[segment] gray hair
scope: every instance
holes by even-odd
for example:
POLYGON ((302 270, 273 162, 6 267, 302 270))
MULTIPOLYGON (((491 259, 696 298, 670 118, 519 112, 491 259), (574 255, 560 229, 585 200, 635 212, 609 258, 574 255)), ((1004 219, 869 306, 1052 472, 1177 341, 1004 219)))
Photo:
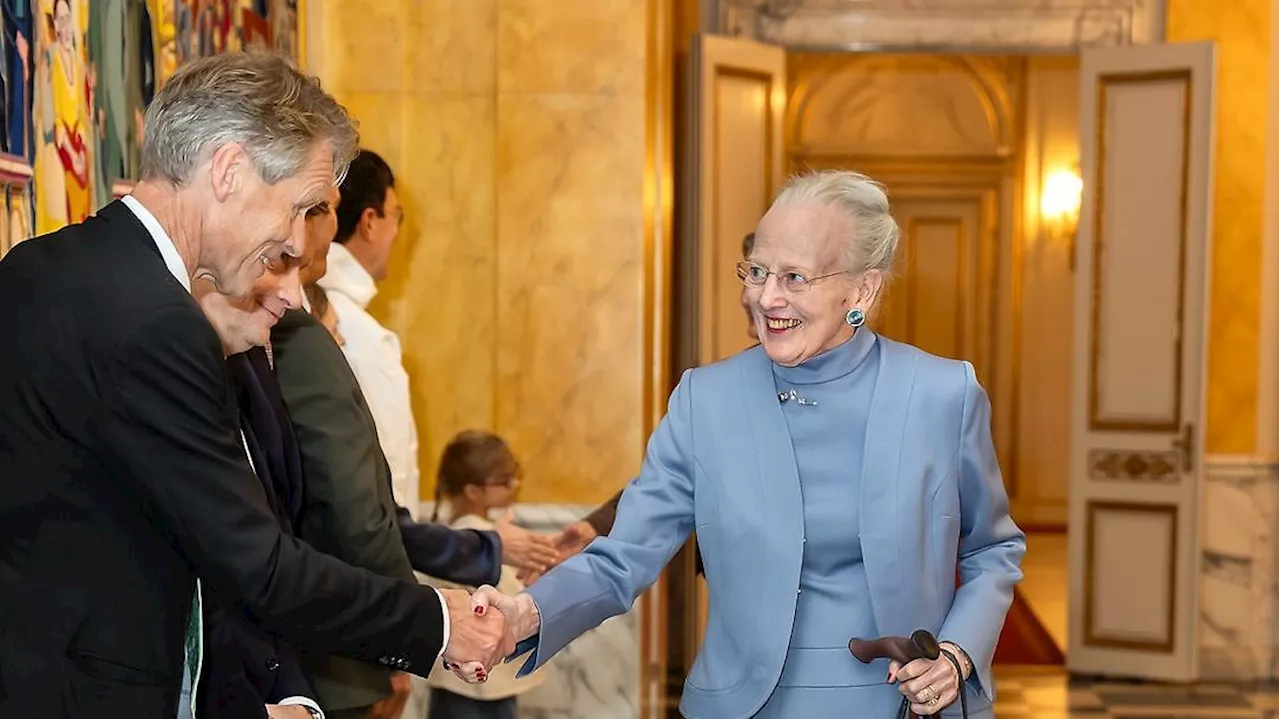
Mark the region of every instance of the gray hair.
POLYGON ((270 185, 300 173, 317 142, 327 142, 332 149, 335 183, 339 182, 360 147, 356 122, 338 102, 321 88, 318 80, 297 70, 286 58, 274 53, 254 51, 224 53, 184 63, 159 91, 145 113, 141 158, 141 179, 164 179, 179 187, 189 181, 192 172, 209 151, 233 142, 243 146, 260 176, 270 185))
POLYGON ((845 263, 848 270, 858 272, 873 269, 889 274, 893 263, 900 237, 898 224, 890 213, 890 204, 884 185, 860 173, 849 171, 828 170, 805 173, 791 178, 775 199, 774 205, 811 203, 836 207, 851 220, 852 233, 846 240, 845 263))

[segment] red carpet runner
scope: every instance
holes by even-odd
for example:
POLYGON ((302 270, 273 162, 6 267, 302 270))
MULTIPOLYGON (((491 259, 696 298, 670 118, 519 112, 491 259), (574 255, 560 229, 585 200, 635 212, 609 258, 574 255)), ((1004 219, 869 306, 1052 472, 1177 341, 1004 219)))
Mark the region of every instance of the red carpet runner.
POLYGON ((996 648, 994 658, 994 664, 1041 665, 1062 665, 1065 660, 1063 653, 1020 593, 1015 590, 1014 598, 996 648))

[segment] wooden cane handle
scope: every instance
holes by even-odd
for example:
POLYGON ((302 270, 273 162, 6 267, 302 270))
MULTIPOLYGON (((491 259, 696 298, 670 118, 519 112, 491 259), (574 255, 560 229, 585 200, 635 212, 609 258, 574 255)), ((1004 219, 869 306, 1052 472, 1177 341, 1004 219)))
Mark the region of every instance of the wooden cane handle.
POLYGON ((848 646, 852 655, 863 663, 870 663, 877 659, 889 659, 905 664, 918 659, 936 660, 940 654, 936 638, 929 631, 921 629, 916 631, 909 637, 887 636, 874 639, 864 639, 854 638, 850 640, 848 646))

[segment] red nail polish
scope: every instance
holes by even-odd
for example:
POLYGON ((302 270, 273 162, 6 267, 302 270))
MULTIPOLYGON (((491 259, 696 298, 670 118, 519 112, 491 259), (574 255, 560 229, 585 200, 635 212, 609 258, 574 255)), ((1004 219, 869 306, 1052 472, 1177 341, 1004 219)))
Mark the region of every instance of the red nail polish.
POLYGON ((484 607, 482 606, 478 606, 474 608, 474 613, 477 615, 483 615, 484 613, 484 607))

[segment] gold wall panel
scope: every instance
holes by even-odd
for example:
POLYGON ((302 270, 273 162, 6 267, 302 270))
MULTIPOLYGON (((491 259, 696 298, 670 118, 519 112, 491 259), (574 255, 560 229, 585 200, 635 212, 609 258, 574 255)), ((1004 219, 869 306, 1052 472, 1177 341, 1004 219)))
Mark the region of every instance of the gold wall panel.
POLYGON ((993 403, 993 432, 1009 494, 1018 497, 1018 479, 1021 273, 1021 159, 1024 142, 1027 59, 1003 56, 794 53, 788 57, 788 95, 786 147, 789 170, 842 168, 860 171, 886 183, 905 237, 897 259, 896 278, 888 285, 882 324, 888 335, 927 345, 930 351, 971 360, 993 403), (952 339, 924 338, 905 326, 910 289, 912 229, 909 214, 962 221, 965 266, 948 275, 946 287, 956 295, 947 307, 964 309, 945 333, 952 339))
POLYGON ((1218 62, 1215 123, 1212 271, 1210 281, 1207 384, 1206 452, 1214 454, 1248 454, 1254 451, 1258 403, 1260 294, 1266 170, 1267 126, 1268 47, 1275 3, 1264 0, 1241 0, 1229 3, 1206 3, 1199 0, 1168 0, 1165 8, 1167 42, 1216 41, 1218 62))
POLYGON ((939 156, 1006 156, 1017 144, 1016 87, 1021 81, 1023 63, 1017 58, 916 54, 859 54, 795 53, 788 56, 788 78, 791 89, 787 115, 787 143, 789 152, 805 154, 815 151, 847 155, 885 154, 900 157, 939 156))
POLYGON ((499 95, 498 193, 498 328, 495 426, 521 454, 527 479, 522 500, 599 502, 638 471, 642 444, 643 396, 641 282, 643 274, 643 193, 644 131, 643 99, 600 96, 499 95))
POLYGON ((526 465, 521 501, 591 503, 608 497, 638 469, 655 384, 665 384, 648 349, 660 321, 650 306, 667 301, 651 263, 665 256, 650 247, 667 230, 670 199, 647 197, 646 179, 660 154, 646 143, 658 118, 646 114, 653 103, 651 1, 609 0, 585 6, 514 0, 383 0, 361 3, 313 0, 306 4, 308 35, 308 61, 360 121, 363 145, 382 154, 395 170, 407 219, 371 312, 401 336, 419 433, 423 499, 432 497, 438 455, 449 438, 464 428, 492 429, 507 438, 526 465))

